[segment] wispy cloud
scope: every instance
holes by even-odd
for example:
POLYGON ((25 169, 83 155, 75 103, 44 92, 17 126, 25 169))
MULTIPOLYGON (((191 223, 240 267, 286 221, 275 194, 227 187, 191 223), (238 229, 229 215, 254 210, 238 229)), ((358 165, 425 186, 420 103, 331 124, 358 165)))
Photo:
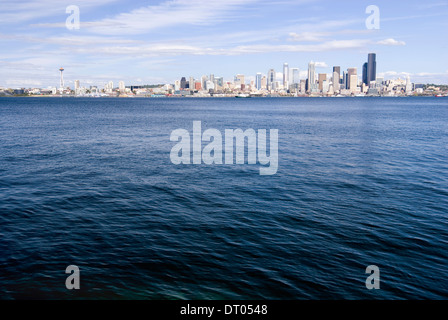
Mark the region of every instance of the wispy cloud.
POLYGON ((422 3, 417 5, 417 8, 420 10, 431 9, 441 7, 446 7, 448 6, 448 2, 446 1, 442 1, 444 2, 428 3, 422 3))
POLYGON ((394 46, 404 46, 407 44, 403 41, 399 41, 392 38, 387 38, 389 39, 382 40, 377 42, 377 44, 381 45, 394 46))
POLYGON ((134 46, 102 46, 80 47, 73 47, 69 50, 76 53, 86 53, 116 55, 122 55, 126 54, 130 55, 147 56, 187 55, 207 55, 214 56, 225 55, 229 56, 251 54, 277 52, 319 52, 336 50, 353 49, 365 47, 369 42, 368 40, 361 39, 357 40, 339 40, 329 41, 317 44, 302 44, 298 45, 274 44, 264 44, 242 45, 227 47, 210 47, 198 45, 181 44, 166 42, 156 43, 134 46))
POLYGON ((83 10, 87 10, 115 2, 118 0, 114 0, 50 0, 30 1, 16 0, 2 0, 1 4, 0 19, 0 24, 19 24, 27 21, 38 20, 49 17, 60 16, 61 21, 65 22, 67 15, 65 11, 67 6, 72 5, 77 5, 83 10))
POLYGON ((300 33, 291 32, 289 35, 288 41, 305 42, 319 42, 323 40, 331 34, 332 33, 318 32, 304 32, 300 33))
POLYGON ((315 67, 320 68, 324 68, 328 67, 328 64, 325 62, 315 62, 315 67))
MULTIPOLYGON (((142 34, 147 33, 155 29, 186 25, 208 25, 223 22, 232 19, 232 14, 239 8, 247 4, 255 2, 255 0, 210 0, 206 1, 200 0, 169 0, 156 5, 145 6, 128 12, 121 13, 111 18, 106 18, 95 21, 81 21, 81 28, 87 28, 92 32, 99 34, 111 35, 124 34, 142 34)), ((34 25, 41 27, 64 27, 59 23, 40 23, 34 25)))

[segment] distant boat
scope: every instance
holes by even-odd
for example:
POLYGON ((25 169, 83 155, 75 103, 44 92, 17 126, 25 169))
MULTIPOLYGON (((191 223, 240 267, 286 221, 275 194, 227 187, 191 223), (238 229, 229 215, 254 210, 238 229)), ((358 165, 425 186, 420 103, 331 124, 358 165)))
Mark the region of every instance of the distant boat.
POLYGON ((240 94, 235 96, 237 98, 251 98, 251 96, 246 94, 240 94))
POLYGON ((439 94, 435 95, 435 97, 448 97, 448 93, 447 95, 446 95, 439 94))

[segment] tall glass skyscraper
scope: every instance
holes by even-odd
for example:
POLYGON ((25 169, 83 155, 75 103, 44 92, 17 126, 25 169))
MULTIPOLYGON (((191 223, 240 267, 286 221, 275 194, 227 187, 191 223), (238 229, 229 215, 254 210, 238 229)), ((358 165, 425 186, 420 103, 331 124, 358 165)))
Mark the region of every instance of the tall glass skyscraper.
POLYGON ((367 61, 366 63, 363 64, 362 73, 362 82, 367 85, 369 83, 367 75, 368 65, 367 61))
POLYGON ((290 84, 299 84, 300 82, 300 70, 297 68, 291 68, 289 71, 290 77, 289 76, 290 80, 289 79, 290 84))
POLYGON ((257 90, 260 90, 261 88, 261 83, 262 75, 261 73, 257 73, 256 75, 255 82, 255 86, 257 90))
POLYGON ((363 65, 363 81, 366 85, 370 85, 371 80, 372 81, 376 81, 376 54, 374 53, 369 53, 368 55, 368 59, 367 63, 363 65))
POLYGON ((340 74, 341 76, 340 70, 340 66, 333 66, 333 87, 335 91, 339 90, 340 88, 340 74))
POLYGON ((289 67, 288 63, 284 63, 283 68, 283 85, 286 87, 288 85, 289 79, 289 67))
POLYGON ((312 61, 311 61, 308 66, 308 70, 307 87, 307 92, 308 90, 309 92, 316 82, 315 69, 315 63, 312 61))

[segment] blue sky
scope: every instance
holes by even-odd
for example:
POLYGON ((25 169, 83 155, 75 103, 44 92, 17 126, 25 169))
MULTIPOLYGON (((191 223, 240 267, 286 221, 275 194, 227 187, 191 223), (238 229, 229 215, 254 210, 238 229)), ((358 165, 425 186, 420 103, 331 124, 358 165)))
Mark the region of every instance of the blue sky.
POLYGON ((62 65, 67 85, 73 86, 74 80, 80 80, 82 86, 103 85, 111 79, 116 86, 121 79, 128 85, 171 83, 183 76, 199 78, 203 75, 223 76, 225 80, 232 80, 234 75, 241 73, 249 79, 259 72, 266 74, 270 67, 281 73, 284 61, 301 70, 303 79, 309 60, 319 62, 318 73, 331 73, 333 65, 341 66, 342 70, 357 66, 359 74, 369 52, 377 52, 377 74, 387 79, 410 76, 412 81, 418 83, 434 82, 448 85, 448 1, 436 0, 421 1, 305 0, 282 0, 276 1, 254 0, 181 0, 159 1, 85 0, 43 0, 37 1, 3 0, 0 15, 0 87, 38 87, 57 86, 59 78, 58 70, 62 65), (368 30, 364 21, 370 15, 365 13, 367 5, 376 5, 380 10, 380 30, 368 30), (66 9, 71 4, 80 8, 80 30, 68 30, 65 23, 68 16, 66 9))

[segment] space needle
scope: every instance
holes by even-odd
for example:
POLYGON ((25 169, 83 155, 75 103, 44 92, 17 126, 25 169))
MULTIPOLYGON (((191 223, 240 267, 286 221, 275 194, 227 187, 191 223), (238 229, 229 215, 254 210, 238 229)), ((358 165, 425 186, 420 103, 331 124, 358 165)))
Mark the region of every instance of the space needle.
POLYGON ((63 74, 64 68, 61 67, 59 70, 60 72, 60 90, 63 90, 64 86, 63 74))

